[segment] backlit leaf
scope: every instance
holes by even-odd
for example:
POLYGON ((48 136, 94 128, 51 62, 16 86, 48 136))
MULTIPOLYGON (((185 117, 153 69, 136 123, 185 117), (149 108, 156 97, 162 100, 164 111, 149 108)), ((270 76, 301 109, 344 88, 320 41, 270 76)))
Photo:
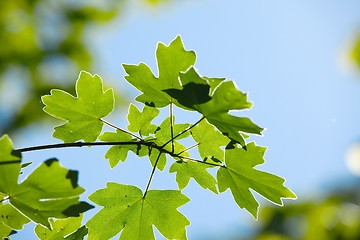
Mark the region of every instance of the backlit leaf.
POLYGON ((296 199, 296 195, 289 189, 284 186, 284 179, 272 174, 255 169, 256 166, 264 163, 264 158, 263 158, 266 148, 257 146, 253 143, 249 143, 246 150, 239 148, 226 149, 225 154, 225 161, 226 167, 219 168, 217 175, 218 184, 220 192, 225 192, 229 187, 236 202, 240 208, 244 208, 252 214, 256 219, 257 217, 259 205, 250 190, 251 189, 257 192, 264 197, 276 204, 283 205, 282 198, 296 199))
POLYGON ((64 141, 65 142, 75 142, 79 140, 89 141, 90 142, 95 141, 100 134, 103 126, 103 122, 100 119, 108 115, 114 109, 114 97, 112 89, 108 89, 104 93, 102 79, 97 75, 92 76, 92 75, 82 70, 76 83, 76 90, 77 96, 75 97, 65 91, 56 89, 51 90, 51 95, 42 96, 42 100, 45 105, 44 111, 56 118, 66 120, 66 123, 60 126, 55 127, 54 137, 64 141))
POLYGON ((212 166, 196 162, 193 162, 189 160, 190 161, 178 161, 172 164, 170 168, 170 173, 175 172, 176 172, 176 180, 178 184, 180 190, 184 189, 188 184, 191 178, 193 178, 199 185, 205 189, 209 189, 215 193, 217 193, 216 182, 215 178, 208 172, 207 173, 206 169, 212 166))
POLYGON ((158 108, 161 108, 166 106, 173 101, 171 97, 162 90, 168 89, 181 89, 180 83, 178 79, 180 72, 186 70, 195 63, 196 57, 194 52, 185 50, 180 36, 178 36, 167 46, 159 42, 156 52, 156 56, 159 74, 156 78, 148 66, 143 63, 136 65, 132 65, 122 64, 128 76, 125 77, 125 79, 143 93, 135 99, 149 106, 154 106, 158 108))
POLYGON ((51 159, 44 162, 28 176, 24 181, 19 184, 18 179, 20 172, 20 157, 14 153, 11 141, 8 136, 4 135, 0 140, 0 193, 7 198, 11 205, 12 205, 24 215, 33 221, 49 228, 48 217, 65 218, 71 216, 76 216, 93 207, 85 202, 79 202, 79 195, 84 192, 84 189, 77 185, 77 172, 63 168, 56 159, 51 159))
POLYGON ((241 132, 256 134, 261 134, 263 129, 252 122, 249 118, 236 116, 228 114, 230 110, 239 110, 251 108, 251 103, 247 101, 247 96, 236 88, 235 84, 231 81, 223 81, 219 79, 210 86, 206 80, 210 78, 201 78, 192 67, 187 72, 179 74, 183 87, 181 90, 177 89, 169 89, 165 90, 169 95, 176 99, 180 105, 184 106, 185 110, 189 108, 198 111, 206 117, 207 121, 215 126, 225 135, 244 146, 245 146, 244 136, 242 136, 241 132), (210 88, 214 92, 210 97, 210 88), (191 83, 192 87, 188 87, 191 83))
MULTIPOLYGON (((147 151, 146 147, 142 147, 136 144, 127 144, 129 145, 123 144, 125 145, 115 145, 110 148, 107 152, 105 156, 105 158, 109 160, 109 163, 112 169, 114 167, 121 161, 123 162, 127 159, 128 151, 132 151, 136 154, 140 156, 143 156, 147 155, 147 151)), ((98 137, 101 141, 110 142, 132 142, 136 143, 137 140, 132 138, 132 136, 126 133, 119 130, 115 131, 117 132, 106 132, 98 137)))
POLYGON ((216 159, 222 162, 224 161, 224 157, 225 151, 220 147, 225 146, 229 143, 229 139, 216 130, 213 126, 209 124, 203 119, 198 125, 191 129, 192 136, 194 140, 198 143, 198 149, 200 156, 204 159, 216 159))
POLYGON ((155 226, 164 237, 168 239, 186 239, 186 231, 185 227, 191 223, 176 209, 189 201, 189 199, 179 191, 171 190, 149 190, 144 198, 141 189, 134 186, 124 185, 111 182, 107 184, 107 188, 98 190, 89 197, 90 200, 99 205, 104 207, 86 224, 89 229, 89 240, 98 239, 109 239, 121 232, 120 240, 154 240, 153 226, 155 226))
POLYGON ((145 106, 142 112, 139 111, 135 105, 131 104, 129 108, 128 120, 129 124, 128 129, 133 132, 137 132, 142 136, 147 136, 154 133, 157 127, 156 125, 150 123, 155 117, 157 117, 160 111, 156 108, 150 107, 145 106))

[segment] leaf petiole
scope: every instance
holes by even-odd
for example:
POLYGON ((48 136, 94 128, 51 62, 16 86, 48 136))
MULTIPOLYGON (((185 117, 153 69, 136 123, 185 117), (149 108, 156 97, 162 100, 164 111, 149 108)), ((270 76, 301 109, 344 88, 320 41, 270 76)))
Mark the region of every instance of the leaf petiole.
POLYGON ((137 136, 134 134, 132 134, 132 133, 118 127, 105 120, 100 118, 100 121, 109 126, 115 129, 123 132, 130 135, 135 138, 139 140, 143 141, 143 139, 141 137, 137 136))

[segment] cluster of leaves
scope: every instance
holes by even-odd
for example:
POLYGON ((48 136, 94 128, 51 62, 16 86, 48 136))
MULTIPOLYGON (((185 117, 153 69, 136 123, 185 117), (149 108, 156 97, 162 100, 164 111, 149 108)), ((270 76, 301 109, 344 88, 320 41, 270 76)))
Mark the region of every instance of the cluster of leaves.
POLYGON ((248 109, 252 106, 246 95, 236 88, 234 83, 223 78, 212 78, 200 76, 194 68, 196 57, 194 52, 185 50, 179 35, 167 46, 159 42, 156 52, 159 76, 155 76, 149 67, 143 63, 136 65, 123 65, 127 75, 125 79, 142 93, 135 99, 145 105, 140 110, 134 105, 130 105, 127 119, 129 123, 127 130, 115 126, 104 119, 114 109, 114 94, 112 89, 104 89, 101 77, 82 71, 76 83, 76 97, 62 90, 55 89, 48 95, 42 97, 45 112, 67 122, 56 127, 53 136, 65 143, 14 150, 8 136, 2 137, 0 143, 0 181, 1 207, 8 209, 8 214, 1 219, 3 228, 8 230, 19 229, 30 220, 38 224, 36 234, 44 240, 55 234, 59 237, 69 239, 81 239, 88 233, 88 239, 108 239, 121 232, 121 239, 154 239, 153 226, 167 239, 186 239, 186 226, 190 224, 189 220, 177 210, 190 199, 181 192, 192 178, 202 187, 216 193, 230 189, 236 203, 257 218, 259 204, 250 189, 254 190, 273 203, 282 205, 282 198, 296 199, 295 194, 283 185, 285 179, 254 168, 264 163, 264 155, 266 148, 258 146, 253 142, 247 143, 246 139, 251 134, 261 134, 262 129, 248 118, 232 115, 229 111, 248 109), (140 157, 148 156, 153 168, 146 187, 143 191, 137 187, 113 182, 107 183, 106 188, 98 190, 88 197, 94 204, 104 207, 81 228, 81 221, 75 217, 81 217, 81 213, 94 206, 78 200, 83 189, 77 185, 77 172, 65 169, 54 159, 46 161, 19 185, 18 176, 21 170, 21 152, 57 147, 88 146, 95 145, 111 145, 105 156, 112 168, 126 160, 129 150, 140 157), (175 174, 179 190, 161 190, 149 189, 156 170, 163 171, 169 159, 174 160, 168 171, 175 174), (201 117, 194 123, 176 123, 173 114, 173 107, 200 113, 201 117), (164 106, 169 108, 169 116, 158 126, 152 123, 164 106), (178 141, 184 139, 193 139, 194 145, 186 146, 178 141), (114 132, 101 132, 104 124, 113 128, 114 132), (198 152, 196 156, 191 156, 189 150, 197 148, 198 152), (217 168, 216 177, 209 172, 209 168, 217 168), (8 219, 16 219, 15 224, 8 219))

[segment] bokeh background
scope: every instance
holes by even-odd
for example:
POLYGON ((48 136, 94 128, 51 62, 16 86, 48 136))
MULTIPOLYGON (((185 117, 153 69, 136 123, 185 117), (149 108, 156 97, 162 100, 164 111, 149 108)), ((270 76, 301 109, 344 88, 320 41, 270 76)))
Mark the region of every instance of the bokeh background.
MULTIPOLYGON (((187 49, 194 49, 197 54, 196 66, 201 74, 211 77, 225 77, 235 81, 241 90, 248 93, 254 107, 246 113, 260 126, 267 128, 263 137, 251 138, 260 145, 267 146, 266 163, 259 168, 287 178, 286 185, 298 195, 298 201, 285 201, 285 207, 277 207, 258 197, 261 204, 259 221, 255 221, 247 212, 238 208, 229 192, 218 195, 205 191, 192 182, 183 192, 192 200, 180 209, 192 223, 188 228, 188 239, 315 239, 360 239, 360 111, 356 106, 360 101, 360 2, 356 0, 313 1, 257 0, 253 1, 179 0, 89 0, 85 1, 65 0, 3 0, 0 4, 0 134, 8 133, 17 148, 59 142, 51 137, 53 126, 60 123, 51 119, 42 112, 40 96, 48 93, 51 88, 61 88, 74 93, 74 83, 81 69, 100 75, 108 87, 113 87, 117 92, 117 111, 107 119, 122 127, 126 127, 127 106, 139 93, 125 81, 121 64, 145 62, 156 72, 155 51, 157 41, 168 43, 180 33, 187 49)), ((55 155, 64 166, 80 171, 80 184, 87 189, 84 199, 98 188, 103 188, 108 180, 145 187, 151 168, 149 162, 131 155, 128 161, 111 170, 104 157, 107 148, 94 148, 51 150, 24 154, 24 161, 34 162, 26 170, 24 176, 43 161, 55 155)), ((175 177, 165 171, 156 173, 152 188, 176 188, 175 177)), ((31 224, 10 239, 35 239, 31 224)), ((100 209, 92 209, 85 214, 86 220, 100 209)), ((180 116, 177 121, 187 121, 194 116, 180 116)))

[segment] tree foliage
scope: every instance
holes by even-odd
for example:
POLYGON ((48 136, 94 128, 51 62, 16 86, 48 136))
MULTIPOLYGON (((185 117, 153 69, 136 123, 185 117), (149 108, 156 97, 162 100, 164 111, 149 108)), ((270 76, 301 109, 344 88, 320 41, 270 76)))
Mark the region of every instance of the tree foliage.
MULTIPOLYGON (((41 104, 38 100, 39 96, 46 94, 51 89, 60 88, 72 93, 72 80, 74 75, 82 69, 91 70, 94 64, 93 53, 86 38, 86 33, 92 26, 97 25, 101 26, 122 15, 123 9, 129 1, 125 0, 107 1, 76 1, 36 0, 23 0, 9 1, 5 0, 1 2, 0 15, 0 94, 5 95, 14 84, 20 89, 24 86, 28 86, 26 93, 11 90, 13 98, 15 94, 16 101, 0 101, 0 135, 14 131, 35 121, 45 119, 46 115, 41 110, 41 104)), ((142 0, 144 2, 155 6, 167 0, 142 0)))
POLYGON ((165 237, 171 239, 186 239, 186 227, 191 222, 177 209, 190 200, 181 192, 192 178, 203 188, 211 191, 216 194, 230 189, 236 203, 257 218, 259 204, 250 191, 250 188, 275 204, 282 205, 284 198, 295 199, 295 194, 283 185, 285 180, 275 175, 254 168, 264 163, 264 155, 266 148, 258 146, 253 142, 247 143, 246 139, 254 134, 260 135, 263 129, 246 117, 239 117, 241 110, 250 108, 251 104, 247 99, 247 95, 238 90, 233 82, 226 79, 203 77, 194 68, 196 57, 195 52, 186 50, 179 35, 168 45, 159 43, 156 52, 159 76, 155 76, 147 65, 143 63, 136 65, 123 65, 127 75, 125 79, 142 93, 135 99, 144 105, 140 110, 134 105, 130 105, 127 118, 129 123, 127 129, 122 129, 104 119, 114 109, 114 95, 112 89, 104 89, 102 79, 98 76, 82 71, 76 83, 76 95, 57 89, 42 97, 45 112, 64 121, 62 125, 55 127, 53 137, 61 140, 65 143, 14 149, 8 136, 4 135, 0 141, 0 208, 6 208, 10 217, 18 220, 11 224, 7 217, 1 219, 1 225, 5 230, 3 238, 30 220, 38 224, 35 231, 38 236, 42 238, 82 239, 88 234, 88 239, 108 239, 120 233, 120 239, 154 239, 153 225, 165 237), (126 160, 129 150, 140 157, 147 156, 153 167, 145 189, 120 183, 108 182, 105 189, 100 189, 90 195, 89 200, 102 208, 85 225, 81 226, 82 213, 93 207, 91 204, 79 201, 79 195, 85 190, 77 184, 77 171, 65 169, 56 159, 50 159, 44 162, 22 182, 18 184, 18 178, 22 165, 21 153, 41 149, 104 145, 111 146, 105 156, 111 168, 126 160), (172 162, 169 171, 175 174, 179 189, 173 190, 163 190, 151 189, 151 182, 157 170, 163 171, 171 158, 172 162), (177 123, 172 109, 176 107, 189 111, 195 111, 201 114, 200 118, 192 123, 177 123), (158 125, 152 123, 166 107, 169 115, 158 125), (103 125, 109 125, 114 131, 102 132, 103 125), (215 169, 217 174, 213 174, 210 168, 215 169), (193 153, 192 149, 198 149, 197 153, 193 153), (188 146, 189 142, 196 143, 188 146))

